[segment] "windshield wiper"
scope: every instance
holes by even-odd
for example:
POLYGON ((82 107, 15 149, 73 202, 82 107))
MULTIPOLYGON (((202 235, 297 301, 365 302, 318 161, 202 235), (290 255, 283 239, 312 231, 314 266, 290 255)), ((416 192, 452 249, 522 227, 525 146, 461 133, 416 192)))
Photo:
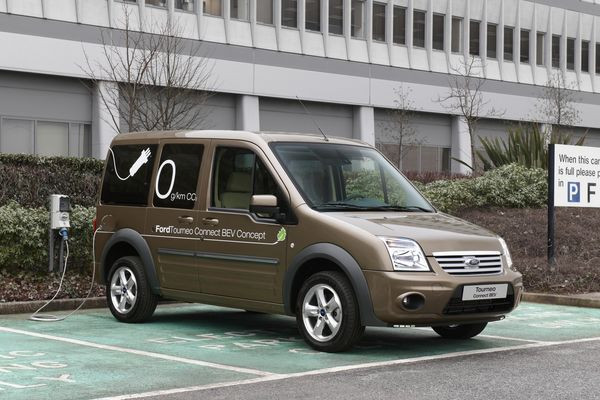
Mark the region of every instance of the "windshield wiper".
POLYGON ((418 206, 400 206, 386 205, 384 206, 370 207, 367 209, 372 210, 380 210, 393 211, 412 212, 416 212, 420 211, 425 212, 429 212, 427 213, 433 212, 433 210, 418 206))
POLYGON ((329 202, 331 203, 326 203, 317 205, 312 208, 319 210, 320 209, 332 210, 337 209, 342 210, 368 210, 371 208, 369 207, 359 206, 354 204, 342 202, 329 202))

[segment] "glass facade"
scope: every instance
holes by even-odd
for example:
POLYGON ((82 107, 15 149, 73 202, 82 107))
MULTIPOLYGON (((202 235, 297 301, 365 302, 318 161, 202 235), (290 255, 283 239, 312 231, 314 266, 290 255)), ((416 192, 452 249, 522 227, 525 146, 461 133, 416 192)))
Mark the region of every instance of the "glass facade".
POLYGON ((520 62, 523 63, 529 63, 529 55, 530 45, 529 47, 530 42, 529 35, 530 35, 530 31, 529 30, 521 29, 520 36, 520 62))
POLYGON ((582 41, 581 44, 581 71, 585 72, 589 72, 589 52, 590 42, 588 41, 582 41))
POLYGON ((257 22, 264 24, 273 25, 273 0, 256 0, 257 14, 257 22))
POLYGON ((281 20, 282 26, 294 28, 298 27, 297 26, 297 0, 281 0, 281 20))
POLYGON ((470 32, 469 35, 469 54, 476 56, 480 56, 480 22, 478 21, 471 20, 469 27, 470 32))
POLYGON ((545 64, 545 59, 544 55, 545 55, 544 49, 545 43, 545 34, 541 32, 537 32, 536 41, 536 64, 539 66, 544 66, 545 64))
POLYGON ((444 35, 445 19, 444 15, 434 14, 433 16, 432 39, 432 48, 435 50, 444 50, 444 35))
POLYGON ((221 0, 204 0, 203 5, 204 14, 206 14, 214 16, 222 16, 222 11, 221 0))
POLYGON ((406 44, 406 9, 402 7, 394 6, 393 15, 393 43, 402 45, 406 44))
POLYGON ((372 39, 378 41, 384 42, 386 39, 385 27, 386 27, 385 19, 386 5, 382 3, 373 2, 373 16, 372 21, 373 25, 372 30, 372 39))
POLYGON ((451 51, 457 53, 462 52, 462 18, 454 17, 452 18, 451 35, 451 51))
POLYGON ((426 12, 418 10, 414 10, 413 19, 413 47, 418 47, 425 48, 425 36, 426 22, 425 23, 426 16, 426 12))
POLYGON ((365 26, 364 19, 365 11, 364 13, 365 4, 365 0, 351 0, 351 36, 355 38, 364 38, 364 28, 365 26))
POLYGON ((344 7, 343 8, 344 0, 329 0, 329 33, 333 34, 342 35, 343 33, 343 21, 344 13, 343 15, 344 7))
POLYGON ((567 38, 567 69, 570 70, 574 70, 575 68, 575 39, 573 38, 567 38))
POLYGON ((487 24, 487 58, 497 58, 497 24, 487 24))
POLYGON ((305 30, 317 31, 321 31, 321 7, 320 0, 305 0, 305 30))
POLYGON ((504 27, 504 52, 503 57, 505 61, 514 61, 514 28, 510 27, 504 27))
POLYGON ((5 117, 0 119, 0 152, 7 153, 35 154, 45 156, 60 156, 91 157, 91 124, 49 121, 5 117))
POLYGON ((174 5, 175 9, 190 12, 195 12, 195 1, 193 0, 174 0, 174 5))
POLYGON ((230 0, 230 18, 247 21, 249 20, 249 0, 230 0))
POLYGON ((555 68, 559 68, 560 66, 560 36, 556 35, 552 35, 552 67, 555 68))

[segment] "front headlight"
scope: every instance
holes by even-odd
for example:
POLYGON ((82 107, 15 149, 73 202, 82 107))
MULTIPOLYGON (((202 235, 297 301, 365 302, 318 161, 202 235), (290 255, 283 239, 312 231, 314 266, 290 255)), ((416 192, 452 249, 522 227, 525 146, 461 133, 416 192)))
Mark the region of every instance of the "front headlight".
POLYGON ((499 241, 503 250, 507 263, 507 265, 509 269, 513 269, 513 264, 511 256, 507 245, 504 239, 503 238, 499 238, 499 241))
POLYGON ((423 252, 419 245, 413 240, 402 238, 397 238, 379 237, 385 244, 389 254, 394 270, 397 271, 427 272, 431 270, 423 252))

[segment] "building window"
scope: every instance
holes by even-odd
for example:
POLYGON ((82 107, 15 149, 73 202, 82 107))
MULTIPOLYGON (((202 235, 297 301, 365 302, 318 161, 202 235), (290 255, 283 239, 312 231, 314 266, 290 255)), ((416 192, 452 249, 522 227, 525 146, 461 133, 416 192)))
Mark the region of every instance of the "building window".
POLYGON ((575 68, 575 39, 573 38, 567 38, 567 69, 570 70, 574 70, 575 68))
POLYGON ((504 30, 504 60, 507 61, 513 61, 514 59, 513 53, 514 33, 514 28, 510 27, 505 27, 504 30))
POLYGON ((174 5, 175 9, 176 9, 189 12, 193 12, 195 11, 194 0, 175 0, 174 5))
POLYGON ((480 56, 480 22, 478 21, 471 20, 469 27, 470 31, 469 38, 469 54, 476 56, 480 56))
POLYGON ((249 20, 249 0, 230 0, 230 18, 247 21, 249 20))
POLYGON ((364 0, 351 0, 351 36, 357 38, 364 38, 364 7, 365 3, 364 0))
POLYGON ((558 35, 553 35, 552 38, 552 67, 555 68, 560 68, 560 36, 558 35))
POLYGON ((445 19, 444 15, 434 14, 433 16, 432 41, 432 45, 433 49, 438 50, 444 50, 444 35, 445 19))
POLYGON ((273 23, 273 0, 257 0, 256 6, 257 8, 257 22, 272 25, 273 23))
POLYGON ((597 44, 596 45, 596 50, 595 57, 596 61, 595 70, 596 74, 600 74, 600 43, 599 43, 597 44))
POLYGON ((497 24, 487 24, 487 58, 497 58, 497 24))
POLYGON ((413 47, 418 47, 425 48, 425 20, 426 14, 424 11, 414 10, 413 17, 413 47))
POLYGON ((386 5, 381 3, 373 2, 372 31, 372 39, 378 41, 386 41, 385 33, 386 5))
POLYGON ((305 0, 305 29, 319 32, 321 29, 320 21, 321 19, 321 7, 320 0, 305 0))
POLYGON ((581 46, 581 71, 585 72, 589 72, 589 50, 590 42, 588 41, 582 41, 581 46))
POLYGON ((167 4, 166 5, 167 1, 165 0, 146 0, 145 3, 147 5, 158 7, 166 8, 167 4))
POLYGON ((283 26, 294 28, 297 28, 297 0, 281 0, 281 20, 283 26))
POLYGON ((329 33, 334 34, 343 35, 343 0, 329 0, 329 33))
POLYGON ((394 6, 393 15, 393 43, 398 44, 404 45, 406 42, 405 38, 406 32, 406 9, 401 7, 394 6))
POLYGON ((38 121, 22 119, 2 118, 0 126, 0 153, 11 153, 34 154, 48 156, 64 156, 87 157, 91 156, 91 126, 88 124, 61 122, 38 121))
POLYGON ((203 6, 204 14, 206 14, 216 16, 222 16, 222 13, 221 0, 204 0, 203 6))
POLYGON ((462 19, 457 17, 452 17, 451 34, 451 52, 458 53, 462 51, 462 19))
POLYGON ((529 38, 530 32, 529 30, 521 29, 520 36, 520 62, 523 63, 529 63, 529 45, 530 41, 529 38))
POLYGON ((545 34, 542 32, 537 32, 536 37, 536 64, 539 66, 543 66, 545 65, 544 52, 545 38, 545 34))

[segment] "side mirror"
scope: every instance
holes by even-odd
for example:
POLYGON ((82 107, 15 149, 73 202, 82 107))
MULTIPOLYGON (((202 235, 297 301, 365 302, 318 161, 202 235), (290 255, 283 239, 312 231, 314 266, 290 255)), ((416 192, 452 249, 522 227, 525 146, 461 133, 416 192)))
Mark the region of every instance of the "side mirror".
POLYGON ((277 200, 276 196, 272 195, 252 195, 250 202, 250 212, 258 214, 266 214, 270 216, 275 215, 279 213, 279 208, 277 205, 277 200))

